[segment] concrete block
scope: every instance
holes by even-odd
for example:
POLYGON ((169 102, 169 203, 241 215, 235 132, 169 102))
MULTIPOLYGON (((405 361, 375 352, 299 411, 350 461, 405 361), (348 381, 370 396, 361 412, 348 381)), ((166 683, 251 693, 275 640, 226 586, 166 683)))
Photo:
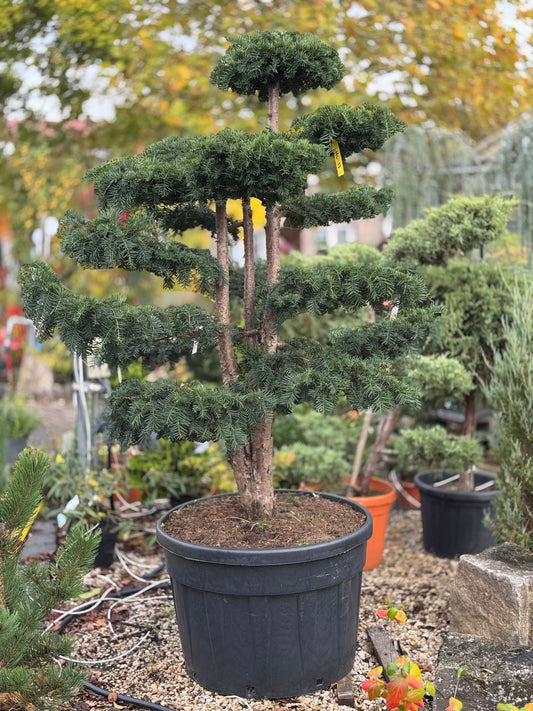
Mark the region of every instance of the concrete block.
POLYGON ((489 549, 479 554, 461 556, 455 578, 451 588, 450 605, 450 632, 476 636, 498 643, 513 646, 533 646, 533 554, 513 544, 505 543, 489 549))
POLYGON ((51 396, 53 392, 54 379, 52 367, 36 354, 30 352, 26 352, 23 357, 21 362, 17 384, 17 393, 32 397, 42 397, 51 396))

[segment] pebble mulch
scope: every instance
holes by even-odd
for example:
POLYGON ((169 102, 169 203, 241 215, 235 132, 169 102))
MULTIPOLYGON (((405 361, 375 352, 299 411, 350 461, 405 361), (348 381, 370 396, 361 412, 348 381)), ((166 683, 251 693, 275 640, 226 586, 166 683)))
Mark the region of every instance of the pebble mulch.
MULTIPOLYGON (((76 618, 66 629, 77 641, 76 658, 100 663, 89 665, 91 682, 113 693, 108 699, 86 691, 70 704, 77 711, 101 711, 119 708, 131 711, 142 707, 114 700, 113 692, 148 701, 176 711, 239 711, 243 709, 254 711, 310 710, 331 711, 339 708, 335 687, 312 695, 274 701, 242 699, 222 696, 206 691, 191 680, 184 671, 169 588, 155 588, 131 600, 115 601, 76 618)), ((448 603, 450 586, 458 563, 437 558, 424 552, 421 539, 420 515, 418 511, 395 509, 391 513, 383 562, 378 568, 363 573, 358 647, 352 673, 356 709, 372 711, 382 707, 378 701, 369 702, 360 688, 368 670, 377 665, 366 631, 367 626, 384 624, 389 634, 400 643, 403 653, 418 663, 425 678, 433 679, 439 646, 448 624, 448 603), (375 610, 383 606, 386 598, 405 609, 409 621, 402 625, 377 619, 375 610)), ((162 562, 162 555, 156 546, 149 556, 126 549, 128 571, 120 562, 115 562, 110 570, 92 572, 86 579, 87 589, 100 588, 100 595, 116 583, 120 588, 142 586, 142 582, 136 579, 162 562)), ((164 580, 164 569, 155 580, 164 580)))

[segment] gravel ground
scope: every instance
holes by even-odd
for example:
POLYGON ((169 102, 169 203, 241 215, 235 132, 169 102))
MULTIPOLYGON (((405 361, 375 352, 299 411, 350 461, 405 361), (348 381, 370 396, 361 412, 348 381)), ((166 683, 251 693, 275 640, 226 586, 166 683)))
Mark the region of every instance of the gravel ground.
MULTIPOLYGON (((312 695, 274 701, 249 701, 210 693, 193 682, 184 671, 169 588, 159 588, 129 601, 102 605, 91 612, 78 617, 66 629, 77 641, 76 658, 99 663, 90 665, 90 682, 111 692, 149 701, 172 710, 203 711, 250 709, 254 711, 311 710, 331 711, 340 708, 335 687, 312 695), (137 648, 127 653, 137 643, 137 648)), ((394 508, 391 513, 383 562, 377 569, 363 573, 358 644, 352 675, 356 709, 381 709, 377 701, 368 702, 360 688, 368 670, 377 665, 366 632, 367 627, 383 623, 389 634, 399 641, 403 652, 420 665, 424 678, 433 679, 438 650, 448 623, 449 588, 458 563, 436 558, 422 550, 420 512, 394 508), (403 626, 376 619, 375 610, 384 605, 385 598, 402 606, 409 619, 403 626)), ((155 568, 163 559, 157 545, 148 556, 142 548, 120 544, 119 549, 140 566, 127 561, 128 570, 118 561, 108 570, 92 572, 86 579, 87 589, 98 587, 103 592, 114 583, 120 588, 142 585, 135 577, 155 568)), ((117 708, 134 711, 138 706, 85 692, 70 705, 77 711, 100 711, 117 708)), ((157 580, 164 580, 166 571, 162 571, 157 580)))

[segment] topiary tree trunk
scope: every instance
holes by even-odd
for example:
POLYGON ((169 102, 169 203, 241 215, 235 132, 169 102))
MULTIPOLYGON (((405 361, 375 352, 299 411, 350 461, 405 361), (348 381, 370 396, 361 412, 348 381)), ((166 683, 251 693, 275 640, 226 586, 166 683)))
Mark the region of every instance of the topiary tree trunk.
POLYGON ((102 164, 88 173, 99 199, 99 215, 91 221, 70 210, 60 222, 61 249, 85 268, 147 270, 163 278, 164 286, 193 289, 215 300, 215 316, 195 305, 133 308, 117 295, 101 301, 66 290, 51 268, 40 262, 23 268, 20 275, 26 312, 43 340, 57 330, 69 349, 84 356, 91 354, 115 368, 140 359, 149 366, 175 362, 193 351, 206 355, 217 347, 222 373, 222 386, 208 388, 193 380, 185 383, 124 381, 110 397, 109 434, 124 443, 142 443, 153 433, 170 440, 221 440, 233 469, 242 503, 249 517, 265 518, 273 511, 271 420, 275 412, 290 412, 298 402, 308 402, 325 414, 333 411, 341 394, 353 408, 379 410, 416 399, 416 393, 401 381, 399 362, 424 338, 432 318, 426 290, 419 277, 383 263, 379 254, 370 264, 351 249, 336 257, 280 263, 279 241, 280 221, 295 229, 371 217, 387 211, 392 191, 357 184, 337 193, 306 195, 307 176, 334 164, 333 153, 343 160, 367 148, 376 150, 404 125, 380 105, 326 106, 295 120, 287 131, 277 131, 279 99, 290 93, 300 95, 317 88, 331 89, 342 77, 344 69, 335 51, 310 34, 255 32, 235 38, 213 71, 211 80, 221 88, 268 101, 269 129, 252 134, 227 128, 212 136, 170 137, 147 148, 143 153, 102 164), (279 344, 277 334, 284 321, 303 312, 322 315, 341 307, 353 312, 370 305, 377 311, 376 323, 331 333, 327 345, 298 337, 279 344), (254 262, 254 230, 250 199, 258 198, 266 208, 266 265, 254 262), (195 226, 210 230, 216 240, 216 257, 205 250, 189 248, 179 241, 185 231, 195 226), (244 243, 244 269, 231 265, 229 245, 241 232, 244 243), (227 200, 241 200, 243 220, 236 222, 228 217, 227 200), (400 315, 393 323, 384 312, 385 299, 400 305, 400 315), (232 300, 239 300, 242 318, 232 322, 232 300))

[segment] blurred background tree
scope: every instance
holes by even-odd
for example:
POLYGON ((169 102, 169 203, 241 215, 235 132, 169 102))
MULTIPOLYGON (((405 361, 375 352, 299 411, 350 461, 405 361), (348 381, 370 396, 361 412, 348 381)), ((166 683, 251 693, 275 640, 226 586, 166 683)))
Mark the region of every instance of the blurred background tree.
MULTIPOLYGON (((529 109, 532 85, 531 56, 527 54, 533 11, 528 2, 482 2, 431 0, 425 4, 410 0, 392 3, 385 0, 317 0, 295 3, 284 0, 233 0, 216 3, 201 0, 144 2, 91 0, 0 0, 0 146, 3 150, 0 208, 7 212, 20 255, 27 256, 32 231, 47 214, 55 214, 56 204, 92 209, 91 193, 74 190, 87 168, 110 156, 133 152, 168 134, 207 133, 216 124, 256 130, 261 120, 256 117, 248 98, 229 93, 222 105, 215 103, 215 88, 209 85, 209 69, 227 46, 224 37, 254 29, 310 31, 338 48, 348 72, 334 101, 353 103, 373 96, 410 125, 434 126, 464 134, 466 141, 482 139, 529 109)), ((323 102, 322 91, 314 96, 304 95, 281 102, 280 128, 285 128, 295 115, 323 102)))

